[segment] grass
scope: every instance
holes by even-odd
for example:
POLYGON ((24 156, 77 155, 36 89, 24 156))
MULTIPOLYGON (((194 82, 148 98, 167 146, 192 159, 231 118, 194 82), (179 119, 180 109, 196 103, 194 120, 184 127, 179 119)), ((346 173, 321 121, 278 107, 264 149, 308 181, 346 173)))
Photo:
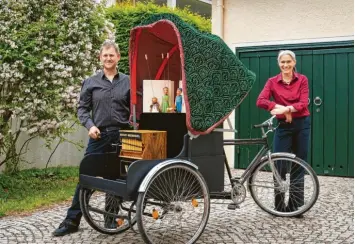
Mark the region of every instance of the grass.
POLYGON ((19 213, 30 212, 38 208, 47 207, 53 204, 69 199, 73 196, 78 180, 78 167, 56 167, 58 168, 36 169, 23 170, 18 173, 10 175, 0 174, 0 217, 17 214, 19 213))

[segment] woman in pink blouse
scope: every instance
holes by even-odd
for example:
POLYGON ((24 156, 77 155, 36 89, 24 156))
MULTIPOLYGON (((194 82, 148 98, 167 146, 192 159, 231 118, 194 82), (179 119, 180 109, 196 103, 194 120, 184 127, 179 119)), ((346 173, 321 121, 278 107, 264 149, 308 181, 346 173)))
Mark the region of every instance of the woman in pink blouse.
MULTIPOLYGON (((279 51, 278 62, 281 72, 277 75, 268 79, 257 100, 257 106, 266 110, 270 111, 271 114, 276 116, 280 124, 275 133, 273 145, 274 152, 292 152, 298 157, 305 161, 307 160, 310 132, 310 114, 308 107, 309 90, 307 77, 301 74, 296 72, 296 57, 293 51, 287 50, 279 51), (272 96, 274 101, 269 101, 272 96)), ((296 210, 304 204, 304 172, 301 168, 292 166, 290 174, 291 182, 297 182, 295 186, 290 191, 288 202, 285 203, 284 194, 275 190, 275 210, 286 212, 296 210)), ((286 169, 285 165, 278 161, 277 166, 281 176, 285 179, 286 169)))

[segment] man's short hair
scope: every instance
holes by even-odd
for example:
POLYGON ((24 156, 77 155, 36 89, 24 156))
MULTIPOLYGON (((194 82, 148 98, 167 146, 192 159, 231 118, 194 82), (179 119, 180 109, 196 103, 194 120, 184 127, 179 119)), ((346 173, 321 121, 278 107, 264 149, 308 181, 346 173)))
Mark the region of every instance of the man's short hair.
POLYGON ((118 46, 114 41, 110 40, 105 40, 100 49, 100 54, 101 54, 103 49, 106 49, 112 47, 115 49, 116 53, 118 53, 119 55, 120 51, 118 46))

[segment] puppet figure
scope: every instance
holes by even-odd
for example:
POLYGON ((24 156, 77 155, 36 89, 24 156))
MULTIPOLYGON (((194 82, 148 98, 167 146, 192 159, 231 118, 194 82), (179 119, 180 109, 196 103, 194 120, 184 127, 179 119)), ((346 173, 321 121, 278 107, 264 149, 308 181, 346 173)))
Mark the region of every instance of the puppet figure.
POLYGON ((155 97, 153 97, 152 100, 152 104, 150 106, 150 112, 157 113, 161 112, 160 107, 160 105, 157 98, 155 97))
POLYGON ((162 98, 161 110, 163 113, 167 113, 168 111, 169 106, 170 108, 169 99, 170 101, 169 94, 168 96, 169 91, 168 87, 164 87, 163 90, 164 94, 162 98))
POLYGON ((175 108, 177 113, 181 113, 182 111, 182 104, 183 102, 181 92, 182 94, 182 88, 178 88, 176 92, 175 104, 175 108))

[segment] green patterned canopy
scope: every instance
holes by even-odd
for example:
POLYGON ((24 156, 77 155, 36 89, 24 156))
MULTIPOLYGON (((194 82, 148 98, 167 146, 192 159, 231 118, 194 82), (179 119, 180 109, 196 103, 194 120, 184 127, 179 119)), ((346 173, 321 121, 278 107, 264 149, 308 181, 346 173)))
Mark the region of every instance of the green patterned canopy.
POLYGON ((248 70, 225 43, 222 39, 215 35, 201 32, 174 15, 170 14, 158 14, 131 30, 130 47, 131 100, 131 112, 135 111, 138 119, 142 111, 143 79, 158 80, 165 78, 168 71, 168 79, 175 82, 175 91, 178 86, 180 80, 182 80, 182 87, 184 94, 184 101, 186 108, 186 124, 189 131, 196 135, 209 133, 226 119, 233 110, 239 106, 250 90, 255 80, 255 74, 248 70))

